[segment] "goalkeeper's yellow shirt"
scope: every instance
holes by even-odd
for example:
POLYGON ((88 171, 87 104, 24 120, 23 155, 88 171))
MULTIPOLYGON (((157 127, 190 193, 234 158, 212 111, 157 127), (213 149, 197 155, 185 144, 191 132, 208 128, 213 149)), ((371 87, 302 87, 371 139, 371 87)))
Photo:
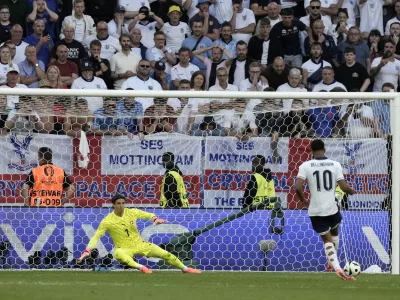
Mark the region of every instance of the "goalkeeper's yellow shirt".
POLYGON ((138 209, 131 209, 125 208, 124 212, 122 217, 117 216, 113 211, 105 217, 101 222, 95 234, 91 239, 87 247, 91 249, 95 248, 101 236, 103 236, 107 230, 114 243, 116 248, 126 248, 133 249, 140 246, 143 242, 143 241, 137 229, 136 222, 137 219, 146 219, 151 220, 155 215, 151 213, 148 213, 138 209))

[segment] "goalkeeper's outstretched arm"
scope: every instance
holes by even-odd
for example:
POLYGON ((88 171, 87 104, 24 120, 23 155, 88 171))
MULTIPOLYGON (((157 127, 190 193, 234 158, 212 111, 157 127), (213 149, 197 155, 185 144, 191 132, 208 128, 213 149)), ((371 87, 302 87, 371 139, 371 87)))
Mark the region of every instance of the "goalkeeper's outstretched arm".
POLYGON ((92 249, 95 248, 95 247, 99 240, 105 233, 105 232, 107 229, 107 227, 104 221, 104 219, 100 224, 95 234, 91 239, 85 250, 77 260, 78 263, 80 263, 89 256, 90 256, 92 249))
POLYGON ((155 215, 151 213, 146 212, 138 209, 131 209, 130 211, 136 218, 141 219, 151 220, 153 223, 153 225, 156 225, 161 224, 167 222, 164 220, 159 218, 155 215))

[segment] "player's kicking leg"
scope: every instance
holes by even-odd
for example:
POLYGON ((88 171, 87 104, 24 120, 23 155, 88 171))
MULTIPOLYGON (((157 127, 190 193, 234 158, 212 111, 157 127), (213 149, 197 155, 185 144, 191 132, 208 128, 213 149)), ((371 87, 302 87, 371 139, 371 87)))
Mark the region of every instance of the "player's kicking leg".
POLYGON ((330 230, 333 230, 334 235, 338 233, 338 227, 341 221, 341 216, 339 211, 337 214, 331 216, 321 217, 310 217, 312 225, 314 229, 321 237, 323 241, 325 253, 327 257, 328 263, 331 264, 336 273, 341 279, 346 280, 355 280, 355 278, 350 276, 346 276, 344 272, 341 267, 337 257, 337 252, 333 240, 333 236, 330 230))
MULTIPOLYGON (((336 228, 331 229, 330 234, 331 232, 332 237, 332 241, 334 245, 334 247, 336 251, 336 253, 338 253, 339 243, 339 223, 336 227, 336 228)), ((332 265, 328 262, 326 269, 329 272, 334 270, 332 265)))
POLYGON ((201 273, 201 270, 186 267, 176 256, 154 244, 150 243, 147 243, 146 247, 141 251, 143 253, 137 253, 138 255, 142 255, 148 257, 152 257, 159 258, 164 260, 169 264, 176 267, 182 271, 184 273, 201 273))
POLYGON ((138 269, 139 270, 143 273, 149 274, 153 272, 145 266, 139 264, 132 259, 135 254, 133 250, 128 249, 116 248, 114 252, 114 256, 116 260, 120 262, 121 264, 126 265, 132 268, 138 269))
POLYGON ((332 235, 329 231, 325 234, 321 235, 321 237, 324 243, 324 248, 328 261, 329 264, 331 264, 336 273, 341 279, 346 280, 355 280, 355 278, 350 276, 345 275, 345 274, 341 267, 340 266, 337 256, 337 252, 336 252, 334 244, 332 240, 332 235))

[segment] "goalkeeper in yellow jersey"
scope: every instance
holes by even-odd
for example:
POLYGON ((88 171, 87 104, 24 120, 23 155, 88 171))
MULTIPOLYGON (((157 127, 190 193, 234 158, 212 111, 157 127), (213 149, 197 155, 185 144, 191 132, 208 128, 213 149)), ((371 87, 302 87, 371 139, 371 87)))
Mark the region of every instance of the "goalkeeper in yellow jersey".
POLYGON ((114 256, 117 261, 132 268, 138 269, 144 273, 152 273, 152 271, 145 266, 141 265, 134 261, 133 257, 136 255, 159 258, 164 260, 171 265, 177 267, 185 273, 201 273, 199 270, 186 267, 176 256, 162 249, 158 246, 152 243, 144 241, 141 237, 137 229, 136 222, 137 219, 147 219, 152 221, 154 226, 166 222, 166 221, 155 216, 154 214, 145 212, 138 209, 131 209, 125 208, 125 202, 126 198, 122 195, 117 194, 112 199, 114 211, 107 215, 100 224, 95 234, 91 239, 86 249, 78 259, 77 262, 80 263, 86 258, 90 256, 92 250, 106 231, 108 231, 115 245, 114 256))

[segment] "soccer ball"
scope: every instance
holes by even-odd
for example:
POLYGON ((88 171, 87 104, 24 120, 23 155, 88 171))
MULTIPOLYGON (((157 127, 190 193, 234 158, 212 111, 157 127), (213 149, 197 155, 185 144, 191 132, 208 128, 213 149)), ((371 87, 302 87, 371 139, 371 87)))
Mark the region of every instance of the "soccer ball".
POLYGON ((347 276, 351 276, 355 277, 359 275, 361 271, 361 268, 358 262, 353 261, 351 262, 346 262, 346 264, 344 268, 344 271, 347 276))

